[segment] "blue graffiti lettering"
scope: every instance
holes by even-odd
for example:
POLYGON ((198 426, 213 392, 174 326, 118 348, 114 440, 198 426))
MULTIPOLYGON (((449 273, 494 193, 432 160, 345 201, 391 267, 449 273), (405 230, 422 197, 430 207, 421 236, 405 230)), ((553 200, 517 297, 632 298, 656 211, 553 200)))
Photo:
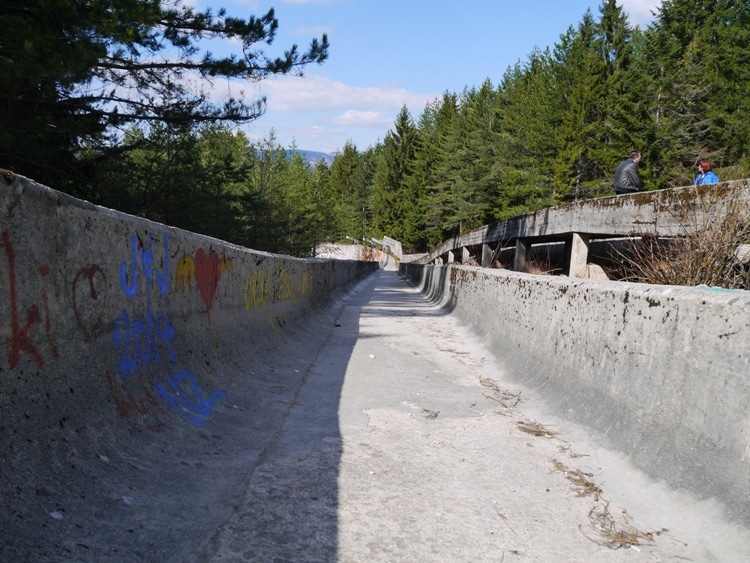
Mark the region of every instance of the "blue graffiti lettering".
MULTIPOLYGON (((166 355, 173 364, 175 359, 172 343, 175 337, 175 331, 167 317, 166 309, 154 312, 152 299, 153 269, 153 237, 148 233, 146 246, 140 250, 140 261, 145 280, 146 298, 146 311, 144 319, 131 319, 126 312, 120 315, 115 326, 114 345, 121 348, 121 357, 119 362, 120 374, 125 375, 135 373, 140 365, 147 366, 161 360, 160 346, 166 349, 166 355)), ((134 233, 131 237, 131 252, 130 281, 128 281, 128 266, 123 262, 120 270, 122 287, 127 296, 131 298, 135 297, 138 289, 138 275, 137 271, 138 255, 137 238, 134 233)), ((168 289, 168 234, 164 233, 164 270, 155 272, 160 293, 164 296, 168 289)))
POLYGON ((121 349, 121 357, 119 362, 120 374, 125 375, 135 373, 140 365, 145 366, 161 361, 160 346, 165 349, 167 358, 174 364, 175 356, 172 345, 176 332, 167 317, 166 310, 158 311, 155 316, 152 311, 147 310, 145 321, 138 319, 131 319, 124 311, 116 321, 113 341, 115 345, 121 349))
POLYGON ((120 278, 122 287, 128 297, 132 298, 136 295, 138 286, 137 283, 137 248, 136 243, 137 239, 135 234, 131 234, 131 271, 130 275, 131 281, 129 284, 127 277, 127 264, 123 261, 120 267, 120 278))
MULTIPOLYGON (((137 294, 138 288, 138 277, 137 273, 138 253, 138 239, 133 232, 131 241, 130 281, 128 281, 128 264, 122 262, 120 268, 120 277, 122 287, 128 297, 132 298, 137 294)), ((153 240, 152 234, 148 233, 146 246, 141 249, 140 259, 145 281, 150 286, 153 277, 154 265, 153 240)), ((169 284, 169 240, 168 233, 165 232, 163 241, 164 249, 164 264, 163 269, 156 272, 157 282, 161 295, 167 295, 169 284)))
POLYGON ((157 276, 157 282, 162 296, 167 294, 169 286, 169 238, 166 232, 164 234, 164 253, 163 270, 156 272, 157 276))
POLYGON ((119 363, 119 369, 121 376, 135 372, 137 368, 137 359, 133 356, 131 342, 132 342, 131 331, 131 324, 127 313, 123 312, 117 320, 115 324, 114 341, 115 346, 123 346, 122 354, 119 363))
POLYGON ((166 348, 168 358, 173 363, 176 361, 172 346, 172 342, 175 337, 175 329, 168 320, 166 310, 156 313, 155 333, 166 348))
POLYGON ((160 396, 173 411, 196 424, 205 425, 206 419, 212 416, 212 409, 215 402, 226 394, 222 391, 217 391, 205 400, 193 375, 186 370, 172 375, 167 375, 166 379, 169 389, 157 381, 155 386, 160 396), (186 383, 189 385, 187 390, 182 386, 186 383))
MULTIPOLYGON (((128 298, 132 299, 137 295, 139 286, 138 269, 139 261, 143 276, 146 304, 145 315, 141 318, 132 318, 124 311, 116 321, 113 339, 114 346, 120 349, 119 371, 121 376, 133 375, 140 369, 161 362, 163 353, 173 367, 176 361, 172 343, 176 335, 174 327, 169 321, 166 308, 155 310, 152 294, 155 280, 160 296, 166 296, 169 288, 169 250, 168 235, 165 231, 163 239, 164 251, 163 268, 154 270, 154 243, 152 235, 147 233, 147 241, 139 250, 138 239, 135 234, 130 235, 131 249, 130 264, 122 262, 120 268, 120 279, 122 288, 128 298)), ((194 423, 204 425, 211 416, 214 403, 226 394, 220 390, 205 398, 194 376, 186 370, 166 374, 164 384, 155 379, 153 383, 159 396, 171 410, 194 423)))

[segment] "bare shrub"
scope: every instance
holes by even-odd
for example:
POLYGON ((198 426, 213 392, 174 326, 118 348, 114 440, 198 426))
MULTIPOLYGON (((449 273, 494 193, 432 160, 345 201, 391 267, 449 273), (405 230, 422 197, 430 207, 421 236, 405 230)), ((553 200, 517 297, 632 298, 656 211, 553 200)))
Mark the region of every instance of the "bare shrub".
POLYGON ((523 264, 521 271, 525 273, 535 274, 540 275, 553 275, 554 269, 547 263, 538 262, 530 261, 523 264))
POLYGON ((664 238, 649 236, 633 241, 622 251, 617 252, 616 262, 624 280, 655 284, 691 286, 704 285, 729 289, 750 289, 750 273, 747 265, 739 257, 738 248, 750 242, 750 215, 747 208, 747 202, 736 192, 727 197, 718 196, 716 192, 710 191, 671 211, 678 219, 680 230, 674 237, 664 238))
POLYGON ((562 270, 557 266, 557 262, 553 256, 553 252, 549 246, 542 245, 539 247, 532 247, 526 261, 521 268, 521 272, 539 275, 554 275, 562 270))

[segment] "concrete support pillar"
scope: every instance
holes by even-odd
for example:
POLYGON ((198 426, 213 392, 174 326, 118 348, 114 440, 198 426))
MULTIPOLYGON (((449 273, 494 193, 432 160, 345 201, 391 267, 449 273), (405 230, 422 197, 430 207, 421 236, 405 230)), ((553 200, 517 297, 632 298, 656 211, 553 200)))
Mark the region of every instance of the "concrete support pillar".
POLYGON ((483 267, 490 267, 492 266, 491 262, 492 258, 492 250, 488 244, 482 244, 481 265, 483 267))
POLYGON ((453 264, 455 261, 455 257, 453 251, 449 250, 447 253, 447 263, 449 264, 453 264))
POLYGON ((514 271, 523 271, 526 262, 527 256, 529 250, 531 245, 529 240, 519 238, 516 241, 516 245, 514 261, 514 271))
POLYGON ((569 265, 568 275, 571 277, 586 277, 586 269, 588 258, 589 243, 590 237, 585 234, 573 233, 570 239, 566 241, 565 252, 566 260, 569 265))
POLYGON ((461 252, 462 252, 462 256, 461 263, 464 264, 468 264, 471 257, 471 255, 468 248, 466 247, 462 247, 461 252))

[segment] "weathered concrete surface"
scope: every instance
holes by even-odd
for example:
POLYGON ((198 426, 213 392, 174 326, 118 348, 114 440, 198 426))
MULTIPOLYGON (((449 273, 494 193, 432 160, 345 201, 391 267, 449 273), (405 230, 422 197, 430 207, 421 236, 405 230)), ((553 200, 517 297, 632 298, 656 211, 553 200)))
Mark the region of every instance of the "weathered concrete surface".
POLYGON ((369 277, 340 301, 338 310, 316 324, 316 331, 331 334, 306 370, 274 438, 255 465, 247 468, 247 484, 234 499, 235 510, 213 537, 205 559, 215 561, 582 561, 744 561, 750 554, 749 533, 723 520, 716 507, 676 493, 644 477, 621 457, 594 444, 584 429, 550 416, 544 405, 525 389, 511 384, 494 359, 440 304, 426 299, 389 271, 369 277), (535 430, 534 420, 545 426, 550 437, 537 436, 522 429, 535 430), (613 541, 616 532, 626 541, 613 541))
POLYGON ((1 561, 114 560, 163 560, 179 542, 200 543, 205 536, 205 522, 231 511, 231 490, 226 481, 195 480, 191 473, 209 475, 221 459, 243 471, 243 462, 258 456, 274 431, 260 424, 279 418, 297 378, 284 357, 273 357, 286 332, 331 300, 332 293, 377 270, 377 263, 291 258, 256 252, 95 206, 7 173, 0 180, 0 499, 1 561), (206 512, 183 524, 189 507, 206 512))
POLYGON ((586 425, 653 478, 664 480, 672 487, 723 506, 728 519, 750 528, 750 335, 750 292, 582 280, 467 267, 405 266, 400 268, 434 297, 450 299, 456 315, 482 337, 483 344, 496 355, 513 379, 539 392, 560 417, 586 425))
POLYGON ((398 270, 398 260, 392 255, 385 251, 372 246, 364 246, 360 244, 341 244, 327 243, 316 246, 315 253, 316 257, 329 259, 350 260, 361 260, 378 262, 381 268, 389 270, 398 270))

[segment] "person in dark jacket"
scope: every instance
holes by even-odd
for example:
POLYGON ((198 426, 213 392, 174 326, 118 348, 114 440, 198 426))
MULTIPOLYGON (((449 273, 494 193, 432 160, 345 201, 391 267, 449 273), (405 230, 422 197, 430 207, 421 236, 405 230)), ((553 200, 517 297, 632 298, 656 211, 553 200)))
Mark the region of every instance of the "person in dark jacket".
POLYGON ((719 179, 716 173, 712 169, 712 163, 706 159, 701 159, 698 164, 699 172, 694 181, 695 186, 696 185, 719 183, 719 179))
POLYGON ((641 153, 637 151, 632 151, 628 157, 618 165, 614 175, 614 183, 615 193, 619 195, 638 192, 642 190, 643 184, 637 169, 637 165, 641 160, 641 153))

